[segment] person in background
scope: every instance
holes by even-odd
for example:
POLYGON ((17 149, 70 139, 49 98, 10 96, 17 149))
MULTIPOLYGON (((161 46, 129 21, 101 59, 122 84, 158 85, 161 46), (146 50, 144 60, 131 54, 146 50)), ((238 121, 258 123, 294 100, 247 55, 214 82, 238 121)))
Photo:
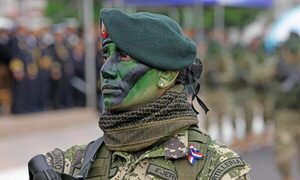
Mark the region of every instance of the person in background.
MULTIPOLYGON (((31 91, 27 91, 32 87, 31 85, 37 80, 38 71, 35 65, 34 65, 30 49, 32 43, 28 28, 23 20, 24 19, 20 19, 19 24, 18 24, 11 40, 10 53, 11 51, 11 58, 9 66, 12 74, 12 80, 13 78, 12 87, 13 101, 12 112, 16 114, 27 113, 32 112, 32 102, 31 95, 32 97, 31 91)), ((35 96, 37 95, 32 95, 35 96)))
POLYGON ((11 111, 12 99, 11 90, 10 92, 11 84, 11 75, 9 69, 9 62, 11 58, 11 55, 9 50, 10 46, 11 32, 13 24, 13 22, 9 19, 0 17, 0 114, 9 114, 11 111))
POLYGON ((71 52, 68 46, 65 37, 64 39, 65 28, 63 24, 57 24, 54 28, 54 43, 50 47, 52 63, 51 70, 51 89, 50 96, 53 101, 52 108, 57 109, 68 108, 74 106, 73 95, 73 89, 71 84, 71 80, 74 74, 74 65, 71 56, 71 52))
POLYGON ((280 59, 277 65, 275 72, 275 80, 277 80, 276 92, 275 109, 276 114, 275 117, 275 130, 274 135, 276 159, 277 164, 281 175, 284 180, 292 180, 291 165, 292 160, 300 153, 300 124, 299 120, 300 114, 300 105, 299 101, 300 97, 300 51, 300 38, 298 33, 291 31, 289 38, 280 48, 280 59))

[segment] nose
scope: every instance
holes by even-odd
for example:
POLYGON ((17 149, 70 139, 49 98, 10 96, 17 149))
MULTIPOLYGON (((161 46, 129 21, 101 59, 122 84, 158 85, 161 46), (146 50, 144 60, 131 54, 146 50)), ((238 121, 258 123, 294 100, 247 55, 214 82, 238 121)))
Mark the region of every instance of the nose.
POLYGON ((117 78, 117 74, 116 63, 113 61, 115 61, 115 57, 111 57, 113 58, 109 58, 103 65, 100 72, 101 72, 102 77, 105 79, 115 79, 117 78))

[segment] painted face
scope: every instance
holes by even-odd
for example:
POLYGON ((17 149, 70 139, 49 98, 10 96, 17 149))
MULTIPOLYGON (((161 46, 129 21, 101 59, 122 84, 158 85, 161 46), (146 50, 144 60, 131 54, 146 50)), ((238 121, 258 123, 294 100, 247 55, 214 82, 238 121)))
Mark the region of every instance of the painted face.
POLYGON ((162 71, 148 66, 132 58, 117 47, 115 43, 111 41, 104 24, 102 22, 101 27, 101 34, 103 41, 103 48, 102 48, 104 63, 101 69, 100 74, 101 87, 104 101, 105 109, 109 111, 129 111, 151 102, 162 95, 173 85, 178 74, 178 71, 162 71))
POLYGON ((122 51, 117 48, 116 44, 111 42, 107 44, 103 47, 103 57, 105 61, 100 73, 101 77, 101 87, 104 98, 105 109, 110 110, 114 110, 123 111, 130 110, 139 105, 147 102, 147 98, 140 96, 145 95, 149 98, 149 94, 144 94, 150 90, 146 90, 151 86, 156 86, 153 81, 157 78, 156 73, 158 71, 153 69, 148 66, 138 62, 122 51))

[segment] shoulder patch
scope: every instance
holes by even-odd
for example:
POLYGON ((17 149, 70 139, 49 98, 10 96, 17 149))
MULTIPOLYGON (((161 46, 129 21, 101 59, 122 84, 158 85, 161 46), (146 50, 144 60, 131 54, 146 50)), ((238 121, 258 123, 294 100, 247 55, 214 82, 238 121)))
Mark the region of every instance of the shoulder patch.
POLYGON ((150 163, 150 164, 147 169, 147 173, 160 177, 164 179, 171 180, 177 180, 177 176, 175 172, 171 170, 167 169, 157 165, 150 163))
POLYGON ((245 164, 241 157, 234 157, 236 158, 231 158, 224 161, 219 164, 213 171, 211 175, 209 180, 219 180, 226 172, 232 168, 240 166, 244 166, 245 164))
POLYGON ((48 164, 56 171, 60 173, 62 173, 64 169, 64 158, 63 151, 61 150, 56 148, 56 149, 53 150, 53 151, 46 153, 46 159, 48 164))

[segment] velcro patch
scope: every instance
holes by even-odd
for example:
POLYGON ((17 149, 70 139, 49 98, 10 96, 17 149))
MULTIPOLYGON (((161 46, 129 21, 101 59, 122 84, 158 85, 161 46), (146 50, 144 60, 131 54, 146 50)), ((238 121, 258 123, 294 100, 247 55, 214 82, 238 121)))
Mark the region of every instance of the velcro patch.
POLYGON ((244 166, 245 164, 241 157, 237 157, 235 158, 231 158, 224 161, 219 164, 214 170, 211 176, 210 175, 210 180, 219 180, 226 172, 232 168, 240 166, 244 166))
POLYGON ((157 165, 149 163, 151 164, 148 166, 147 173, 160 177, 164 179, 171 180, 177 180, 177 176, 175 172, 171 170, 161 167, 157 165))
POLYGON ((59 149, 55 148, 57 149, 52 150, 54 151, 49 152, 46 154, 46 158, 48 163, 52 168, 58 172, 62 173, 64 168, 64 157, 63 152, 59 149))

